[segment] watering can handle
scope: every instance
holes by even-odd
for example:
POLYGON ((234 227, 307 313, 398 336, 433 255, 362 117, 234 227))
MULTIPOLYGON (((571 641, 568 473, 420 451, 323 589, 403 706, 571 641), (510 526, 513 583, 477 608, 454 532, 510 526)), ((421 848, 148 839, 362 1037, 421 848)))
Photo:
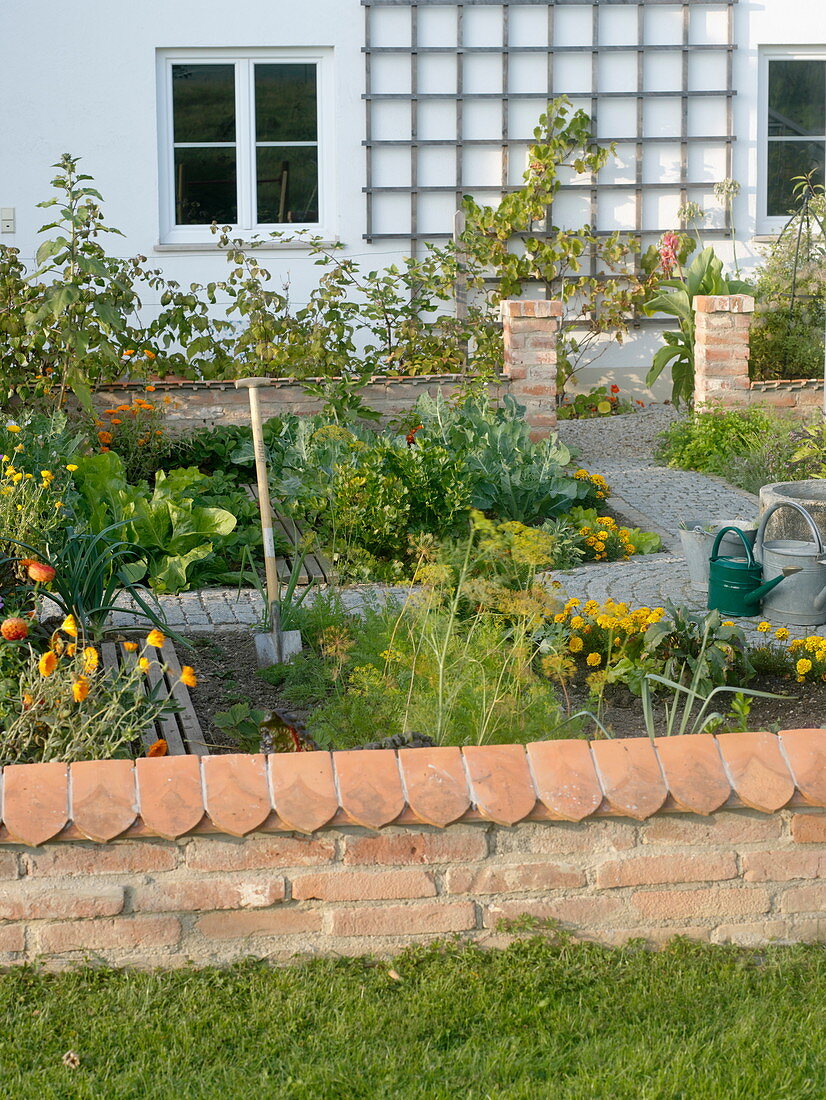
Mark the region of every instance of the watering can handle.
POLYGON ((772 505, 764 514, 760 521, 755 540, 755 554, 762 562, 762 550, 765 532, 769 519, 777 509, 784 506, 791 507, 801 514, 807 523, 814 538, 817 549, 818 556, 823 555, 824 549, 821 536, 812 516, 805 508, 793 501, 787 500, 781 500, 772 505))
POLYGON ((750 544, 741 530, 735 526, 727 526, 720 529, 715 539, 709 561, 717 560, 718 549, 723 536, 730 531, 734 532, 741 538, 746 552, 748 565, 752 567, 755 563, 750 544))

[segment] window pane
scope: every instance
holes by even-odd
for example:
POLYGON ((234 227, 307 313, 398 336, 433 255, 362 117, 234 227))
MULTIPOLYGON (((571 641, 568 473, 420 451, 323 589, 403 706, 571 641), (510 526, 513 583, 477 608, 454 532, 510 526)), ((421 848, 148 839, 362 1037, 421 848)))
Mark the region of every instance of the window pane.
POLYGON ((259 64, 255 66, 256 139, 260 141, 316 141, 317 135, 316 64, 259 64))
POLYGON ((768 130, 769 136, 789 136, 826 135, 826 60, 770 60, 769 65, 769 115, 768 130))
POLYGON ((792 177, 810 173, 813 168, 817 170, 812 182, 823 184, 824 180, 824 154, 826 150, 826 142, 772 141, 768 145, 768 167, 767 212, 768 216, 786 216, 794 206, 792 177))
POLYGON ((236 159, 235 149, 217 148, 176 148, 175 153, 175 222, 179 225, 222 223, 236 223, 238 219, 237 208, 236 159))
POLYGON ((318 162, 317 149, 313 147, 257 148, 258 215, 257 222, 263 223, 318 222, 318 162))
POLYGON ((174 141, 179 142, 235 142, 235 77, 233 64, 210 65, 202 64, 186 65, 172 65, 174 126, 174 141))

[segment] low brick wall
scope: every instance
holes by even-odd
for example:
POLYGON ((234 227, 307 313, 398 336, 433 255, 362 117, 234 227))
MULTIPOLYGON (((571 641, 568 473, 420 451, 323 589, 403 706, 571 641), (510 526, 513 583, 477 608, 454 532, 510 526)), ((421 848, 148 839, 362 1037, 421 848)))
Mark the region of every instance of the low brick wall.
POLYGON ((557 921, 577 935, 615 945, 636 936, 659 944, 678 934, 714 942, 808 941, 826 938, 826 813, 826 730, 782 732, 596 742, 556 741, 529 745, 259 756, 238 755, 11 766, 4 768, 0 857, 0 963, 40 960, 51 968, 94 960, 141 967, 225 963, 250 955, 281 961, 303 954, 390 954, 410 944, 453 933, 490 945, 506 941, 499 922, 524 915, 557 921))
MULTIPOLYGON (((236 389, 232 381, 214 381, 198 382, 175 379, 154 379, 149 393, 145 383, 114 383, 95 390, 94 403, 98 409, 111 408, 140 396, 161 405, 170 428, 182 432, 205 426, 248 424, 250 415, 247 389, 236 389)), ((464 375, 427 375, 397 378, 378 378, 366 385, 363 395, 364 402, 380 412, 384 421, 408 412, 423 393, 435 396, 439 391, 447 398, 454 396, 467 381, 464 375)), ((258 389, 263 418, 288 414, 310 415, 320 410, 323 402, 307 394, 295 379, 272 379, 270 385, 258 389)), ((510 388, 509 381, 503 376, 490 383, 489 390, 492 399, 497 403, 510 388)))
MULTIPOLYGON (((530 301, 506 301, 501 304, 503 325, 504 371, 487 385, 492 400, 499 403, 508 392, 525 408, 525 416, 535 439, 547 436, 556 424, 556 345, 558 329, 563 310, 561 301, 534 300, 530 301)), ((194 382, 173 378, 151 381, 151 394, 144 383, 116 383, 97 389, 93 399, 99 411, 131 401, 134 396, 160 398, 167 422, 174 429, 181 432, 202 426, 245 424, 250 421, 247 390, 237 390, 231 381, 194 382)), ((465 374, 444 374, 401 377, 375 377, 363 390, 363 401, 381 414, 383 422, 409 411, 423 393, 452 397, 468 383, 465 374)), ((258 390, 262 414, 265 418, 288 413, 308 415, 319 411, 323 401, 309 396, 295 379, 277 378, 258 390)))

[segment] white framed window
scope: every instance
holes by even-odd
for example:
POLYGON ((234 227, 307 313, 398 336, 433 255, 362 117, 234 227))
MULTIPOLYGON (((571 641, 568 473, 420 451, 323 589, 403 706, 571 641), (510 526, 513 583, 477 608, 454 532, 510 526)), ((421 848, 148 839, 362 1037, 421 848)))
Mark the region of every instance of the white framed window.
POLYGON ((785 224, 794 205, 792 178, 814 172, 813 182, 823 185, 826 172, 826 46, 791 48, 764 48, 760 56, 760 159, 759 221, 763 230, 770 232, 778 230, 785 224))
POLYGON ((329 90, 332 50, 280 49, 244 50, 165 50, 158 53, 158 97, 160 236, 161 244, 207 244, 215 241, 209 227, 212 222, 231 225, 239 234, 306 229, 327 236, 332 223, 332 122, 329 90))

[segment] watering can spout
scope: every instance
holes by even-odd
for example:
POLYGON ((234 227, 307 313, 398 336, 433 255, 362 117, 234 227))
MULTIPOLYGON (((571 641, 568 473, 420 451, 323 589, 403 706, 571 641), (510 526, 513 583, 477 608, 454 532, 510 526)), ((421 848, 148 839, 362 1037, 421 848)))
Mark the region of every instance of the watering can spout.
POLYGON ((812 604, 814 610, 820 612, 826 607, 826 585, 814 598, 812 604))
POLYGON ((792 569, 784 569, 782 573, 771 580, 764 583, 744 596, 744 602, 749 605, 759 605, 768 593, 787 577, 802 570, 794 568, 792 569))

